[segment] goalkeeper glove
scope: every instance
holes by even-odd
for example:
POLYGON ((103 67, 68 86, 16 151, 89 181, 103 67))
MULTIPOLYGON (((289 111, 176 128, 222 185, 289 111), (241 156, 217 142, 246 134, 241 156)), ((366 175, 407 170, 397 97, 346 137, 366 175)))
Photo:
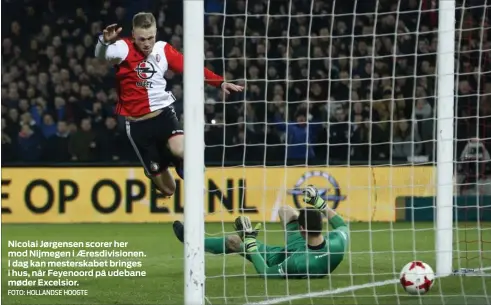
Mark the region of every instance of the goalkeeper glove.
POLYGON ((253 228, 249 217, 245 216, 238 216, 235 221, 234 227, 237 233, 238 233, 244 244, 245 252, 253 252, 257 250, 257 246, 256 239, 258 234, 261 227, 261 223, 259 223, 253 228))
POLYGON ((304 196, 303 201, 308 204, 313 206, 317 209, 319 210, 323 210, 327 207, 327 202, 321 197, 317 189, 312 185, 308 185, 303 191, 304 196))

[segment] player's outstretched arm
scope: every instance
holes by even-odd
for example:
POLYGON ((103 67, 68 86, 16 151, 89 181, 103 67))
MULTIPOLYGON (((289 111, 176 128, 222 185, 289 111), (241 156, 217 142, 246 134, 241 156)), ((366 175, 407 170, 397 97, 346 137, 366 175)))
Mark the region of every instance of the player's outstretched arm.
MULTIPOLYGON (((210 85, 215 87, 220 88, 227 94, 233 91, 235 92, 239 92, 243 91, 243 87, 230 83, 224 81, 223 77, 216 74, 210 70, 206 68, 204 68, 205 79, 206 83, 210 85)), ((181 53, 168 43, 167 42, 164 48, 164 52, 168 61, 169 67, 171 70, 177 73, 182 74, 184 70, 184 57, 182 53, 181 53)))
POLYGON ((115 24, 112 24, 105 28, 102 34, 98 38, 98 42, 95 49, 95 57, 115 65, 121 63, 125 59, 129 52, 128 45, 123 40, 119 40, 118 36, 122 29, 115 24))

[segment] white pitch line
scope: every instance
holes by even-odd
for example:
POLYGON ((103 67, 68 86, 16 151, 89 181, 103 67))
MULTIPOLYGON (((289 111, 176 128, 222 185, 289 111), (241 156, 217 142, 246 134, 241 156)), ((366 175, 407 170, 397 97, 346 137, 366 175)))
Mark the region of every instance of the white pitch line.
MULTIPOLYGON (((333 290, 328 290, 295 295, 267 300, 261 301, 259 302, 247 303, 243 305, 265 305, 276 304, 309 298, 323 297, 326 296, 338 294, 355 291, 357 290, 371 288, 388 285, 399 283, 400 279, 391 279, 393 280, 388 280, 351 286, 347 287, 338 288, 333 290)), ((482 268, 476 268, 475 271, 487 271, 491 270, 491 267, 486 267, 482 268)), ((450 275, 442 276, 436 276, 435 278, 455 276, 454 273, 450 275)))
POLYGON ((244 305, 263 305, 276 304, 298 300, 307 298, 311 298, 320 297, 337 294, 354 291, 356 290, 388 285, 398 283, 400 280, 389 280, 372 283, 368 283, 360 285, 356 285, 347 287, 339 288, 332 290, 321 291, 295 295, 287 297, 278 298, 251 303, 247 303, 244 305))

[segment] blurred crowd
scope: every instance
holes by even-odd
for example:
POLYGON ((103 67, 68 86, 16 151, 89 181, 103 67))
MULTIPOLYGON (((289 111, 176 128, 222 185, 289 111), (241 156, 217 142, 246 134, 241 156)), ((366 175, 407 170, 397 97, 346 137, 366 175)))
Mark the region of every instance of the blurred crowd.
MULTIPOLYGON (((390 0, 336 1, 320 0, 206 0, 205 53, 207 67, 233 81, 246 86, 245 93, 225 96, 215 88, 206 87, 205 118, 206 161, 212 164, 238 163, 243 164, 341 164, 356 162, 379 164, 433 161, 435 156, 437 93, 436 65, 438 12, 437 1, 423 0, 394 1, 390 0)), ((113 68, 95 59, 93 55, 98 33, 108 24, 117 23, 124 27, 123 35, 131 35, 131 18, 137 11, 153 11, 157 19, 159 39, 167 41, 181 51, 183 46, 182 2, 173 0, 147 1, 112 0, 98 1, 58 1, 2 0, 2 45, 2 163, 133 162, 137 160, 126 137, 122 119, 114 116, 113 110, 117 97, 113 68)), ((491 6, 480 0, 457 1, 456 66, 456 157, 470 157, 467 147, 470 139, 477 139, 486 153, 491 126, 491 51, 490 28, 491 6)), ((182 76, 168 71, 168 88, 177 98, 175 109, 184 123, 182 76)))

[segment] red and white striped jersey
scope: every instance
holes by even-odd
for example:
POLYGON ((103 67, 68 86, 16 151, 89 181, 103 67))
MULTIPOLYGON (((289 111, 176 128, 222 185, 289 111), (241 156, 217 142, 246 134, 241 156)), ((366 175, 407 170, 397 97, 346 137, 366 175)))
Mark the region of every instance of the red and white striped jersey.
MULTIPOLYGON (((167 70, 179 73, 183 73, 183 55, 169 44, 163 41, 157 41, 151 53, 147 56, 138 50, 130 38, 125 38, 107 46, 101 43, 102 37, 96 47, 96 57, 108 61, 115 65, 116 69, 116 76, 119 99, 116 109, 116 113, 123 116, 129 116, 138 117, 168 106, 172 104, 175 99, 171 92, 166 91, 167 82, 164 77, 167 70)), ((223 81, 222 77, 205 68, 204 70, 206 82, 212 86, 219 87, 223 81)))

